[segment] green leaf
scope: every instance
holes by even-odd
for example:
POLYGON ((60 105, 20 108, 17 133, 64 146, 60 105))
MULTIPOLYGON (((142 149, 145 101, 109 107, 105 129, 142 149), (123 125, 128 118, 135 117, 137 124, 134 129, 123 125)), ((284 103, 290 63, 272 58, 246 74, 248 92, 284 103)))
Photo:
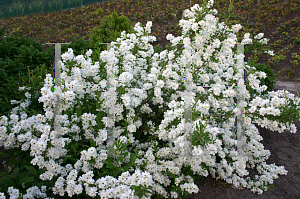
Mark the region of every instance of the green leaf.
POLYGON ((12 186, 16 187, 16 185, 11 176, 5 176, 1 178, 0 179, 0 184, 3 184, 7 186, 12 186))
POLYGON ((76 110, 77 117, 80 117, 81 113, 81 111, 77 109, 76 110))
POLYGON ((125 156, 123 157, 127 157, 128 156, 128 152, 123 153, 121 154, 125 156))
POLYGON ((225 18, 227 18, 227 14, 225 13, 221 13, 221 15, 225 18))
POLYGON ((122 156, 117 159, 122 163, 124 163, 124 160, 122 156))
POLYGON ((9 156, 9 155, 2 152, 0 152, 0 155, 1 157, 5 156, 9 156))
POLYGON ((126 171, 133 165, 132 163, 129 163, 125 166, 121 168, 126 171))
MULTIPOLYGON (((149 189, 145 190, 145 192, 150 193, 152 193, 152 191, 150 191, 150 189, 148 190, 149 189)), ((152 187, 151 189, 152 190, 152 187)))
POLYGON ((275 184, 271 184, 270 187, 272 189, 273 189, 273 185, 275 184))
MULTIPOLYGON (((102 172, 101 175, 105 175, 106 174, 110 175, 109 171, 106 169, 102 168, 102 172)), ((99 171, 98 173, 100 174, 99 171)))
POLYGON ((35 168, 31 166, 26 166, 25 164, 26 169, 31 173, 36 176, 38 176, 37 173, 36 169, 35 168))
POLYGON ((7 176, 8 174, 4 172, 0 172, 0 176, 7 176))
MULTIPOLYGON (((135 161, 135 157, 134 153, 131 153, 130 158, 131 156, 130 161, 130 162, 134 162, 135 161)), ((136 152, 137 152, 137 151, 136 150, 136 152)))
POLYGON ((19 167, 16 167, 13 171, 13 176, 14 178, 18 175, 19 171, 19 167))
POLYGON ((34 177, 24 177, 24 178, 20 180, 20 184, 25 183, 32 182, 36 181, 34 179, 34 177))
POLYGON ((124 169, 120 168, 118 168, 116 173, 116 177, 122 172, 124 172, 124 169))
POLYGON ((65 157, 64 160, 65 161, 69 159, 72 161, 76 162, 78 159, 71 157, 65 157))
POLYGON ((209 135, 209 132, 206 132, 202 135, 207 136, 209 135))
POLYGON ((6 164, 5 166, 5 171, 8 175, 9 171, 8 166, 6 164))
POLYGON ((236 23, 234 24, 240 23, 238 21, 234 20, 232 20, 231 23, 236 23))
POLYGON ((106 167, 107 168, 115 168, 115 165, 111 163, 107 162, 106 167))

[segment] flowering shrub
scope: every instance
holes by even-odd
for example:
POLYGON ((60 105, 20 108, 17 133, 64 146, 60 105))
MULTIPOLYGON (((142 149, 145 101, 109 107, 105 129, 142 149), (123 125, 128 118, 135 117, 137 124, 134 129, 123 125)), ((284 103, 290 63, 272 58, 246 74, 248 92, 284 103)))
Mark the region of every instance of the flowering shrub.
MULTIPOLYGON (((174 50, 164 50, 160 54, 154 53, 153 46, 148 43, 156 40, 150 35, 152 22, 148 22, 145 28, 138 23, 134 26, 135 34, 128 34, 124 31, 109 51, 101 52, 99 61, 92 65, 89 57, 92 53, 91 49, 84 55, 74 57, 72 49, 62 55, 61 65, 63 70, 61 77, 64 81, 63 89, 54 88, 51 74, 47 75, 39 102, 43 102, 44 115, 40 114, 29 117, 24 111, 27 105, 13 109, 9 123, 7 117, 3 116, 0 121, 1 129, 0 145, 8 149, 19 147, 31 156, 32 172, 37 168, 45 170, 38 178, 43 182, 53 182, 52 186, 35 186, 22 193, 23 198, 51 195, 71 197, 75 195, 102 198, 182 198, 188 194, 197 193, 198 189, 194 181, 199 176, 211 175, 217 179, 223 179, 237 187, 243 187, 262 194, 278 175, 288 174, 284 167, 266 164, 266 160, 270 155, 270 150, 264 150, 263 145, 259 142, 262 138, 253 123, 257 123, 264 127, 281 132, 286 129, 296 132, 296 126, 290 120, 299 118, 299 99, 285 91, 269 92, 265 95, 257 96, 250 101, 250 95, 246 88, 243 73, 245 67, 248 73, 249 86, 260 93, 266 90, 266 86, 260 87, 257 77, 266 78, 265 73, 256 71, 244 63, 242 54, 236 55, 237 40, 235 34, 242 26, 238 24, 229 28, 214 17, 216 10, 209 10, 214 1, 210 1, 200 8, 197 4, 187 13, 188 20, 181 20, 182 36, 176 37, 168 34, 167 39, 171 41, 174 50), (106 149, 105 142, 110 135, 105 129, 114 127, 112 136, 116 139, 111 156, 102 151, 106 149), (246 112, 244 133, 235 141, 236 133, 241 131, 240 120, 243 108, 246 112), (260 176, 243 178, 248 172, 245 168, 257 168, 260 176), (61 114, 54 112, 56 95, 61 99, 61 114), (107 107, 108 113, 115 116, 115 120, 105 115, 107 107), (184 49, 175 48, 183 41, 184 49), (237 95, 239 100, 244 98, 248 101, 234 101, 237 95), (208 85, 213 85, 208 91, 203 88, 208 85), (190 100, 190 112, 185 108, 190 100), (190 99, 185 95, 189 89, 190 99), (17 115, 20 110, 21 122, 17 115), (237 129, 235 116, 238 116, 237 129), (226 88, 229 83, 233 86, 226 88), (182 81, 185 76, 187 81, 182 81)), ((19 190, 9 187, 7 193, 14 197, 19 197, 19 190)), ((245 34, 242 44, 252 43, 249 34, 245 34)))

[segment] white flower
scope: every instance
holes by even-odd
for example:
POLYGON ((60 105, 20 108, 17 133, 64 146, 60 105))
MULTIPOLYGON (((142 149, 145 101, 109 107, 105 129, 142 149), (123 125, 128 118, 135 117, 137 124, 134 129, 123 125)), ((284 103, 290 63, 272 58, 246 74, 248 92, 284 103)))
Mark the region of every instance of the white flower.
POLYGON ((193 23, 192 26, 192 30, 196 32, 197 31, 199 27, 197 23, 193 23))
POLYGON ((241 43, 244 44, 251 44, 252 43, 252 39, 250 39, 250 33, 245 33, 244 38, 241 43))
POLYGON ((220 40, 219 39, 215 39, 213 43, 213 48, 219 48, 221 44, 220 40))
POLYGON ((282 112, 278 109, 276 109, 273 111, 273 115, 276 116, 280 115, 281 113, 282 112))
POLYGON ((158 80, 157 82, 157 86, 161 88, 163 88, 164 84, 164 81, 162 80, 158 80))
POLYGON ((266 43, 270 40, 266 38, 264 38, 258 41, 263 44, 268 44, 266 43))
POLYGON ((78 195, 82 193, 83 189, 83 188, 81 184, 79 184, 75 186, 74 189, 74 193, 78 195))
POLYGON ((133 98, 131 102, 133 107, 136 107, 140 105, 141 104, 141 100, 138 98, 133 98))
MULTIPOLYGON (((191 40, 188 38, 184 38, 183 40, 183 44, 186 46, 190 46, 191 44, 191 40)), ((189 53, 190 55, 190 50, 189 53)))
POLYGON ((92 52, 92 50, 90 48, 89 51, 86 52, 86 56, 89 57, 91 56, 92 52))
POLYGON ((214 154, 217 153, 217 147, 213 144, 208 144, 208 147, 207 148, 210 153, 210 154, 214 154))
POLYGON ((194 146, 193 155, 195 156, 199 156, 203 153, 203 149, 202 151, 201 146, 196 146, 198 147, 194 146))
POLYGON ((146 83, 145 85, 144 83, 144 89, 146 90, 150 90, 148 89, 152 88, 152 84, 150 83, 146 83))
POLYGON ((135 25, 134 30, 138 33, 135 35, 140 36, 142 35, 144 31, 143 26, 142 28, 140 22, 139 22, 135 25))
POLYGON ((175 100, 173 100, 169 103, 168 107, 169 105, 169 109, 170 108, 173 109, 171 108, 176 108, 178 105, 175 100))
POLYGON ((250 113, 254 113, 256 109, 256 106, 251 106, 251 108, 249 110, 250 113))
POLYGON ((192 12, 195 12, 196 10, 200 10, 201 12, 202 8, 203 7, 201 7, 197 4, 195 4, 191 9, 192 12))
POLYGON ((166 59, 167 54, 167 50, 165 50, 161 52, 160 54, 160 58, 162 61, 165 57, 166 59))
POLYGON ((62 56, 63 62, 65 62, 69 60, 73 60, 73 55, 74 57, 73 52, 74 51, 70 48, 68 48, 68 52, 67 52, 63 54, 62 54, 61 58, 62 56))
POLYGON ((209 8, 213 6, 214 2, 214 0, 209 0, 207 6, 207 8, 209 8))
POLYGON ((205 20, 210 23, 214 22, 215 20, 216 19, 214 15, 208 14, 205 16, 205 20))
POLYGON ((121 100, 122 99, 125 106, 129 106, 130 104, 130 100, 131 102, 130 97, 130 95, 126 94, 124 94, 121 96, 121 100))
POLYGON ((264 33, 260 33, 258 34, 253 38, 256 39, 261 39, 264 35, 264 33))
POLYGON ((161 88, 157 87, 155 87, 154 91, 154 95, 157 97, 159 97, 161 94, 161 88))
POLYGON ((128 82, 133 78, 133 75, 130 73, 128 72, 124 72, 120 75, 119 80, 120 81, 123 83, 128 82))
POLYGON ((250 37, 250 33, 245 33, 244 36, 245 40, 246 39, 250 37))
POLYGON ((196 110, 201 112, 203 114, 208 114, 209 113, 210 105, 206 103, 202 104, 204 103, 200 103, 200 101, 197 102, 196 110))
POLYGON ((208 82, 210 79, 208 75, 209 74, 202 74, 200 75, 201 79, 205 82, 208 82))
POLYGON ((127 126, 127 130, 130 132, 136 132, 136 126, 133 124, 127 126))
POLYGON ((97 155, 97 152, 95 148, 96 147, 90 147, 88 150, 88 155, 94 157, 94 159, 97 155))
POLYGON ((274 55, 273 51, 268 50, 270 51, 265 51, 265 53, 270 54, 268 55, 274 56, 274 55))
POLYGON ((177 37, 173 39, 172 38, 171 42, 173 46, 179 43, 182 39, 182 37, 177 37))
POLYGON ((263 116, 267 113, 265 108, 261 108, 259 112, 261 116, 262 115, 263 116))
POLYGON ((148 74, 148 80, 152 82, 154 82, 156 80, 157 76, 154 74, 148 74))
POLYGON ((232 26, 232 31, 235 33, 239 31, 242 27, 242 25, 240 24, 236 24, 232 26))
POLYGON ((148 21, 146 25, 145 29, 149 35, 151 33, 152 21, 148 21))
POLYGON ((114 123, 114 120, 108 117, 103 117, 102 121, 105 125, 105 126, 109 127, 113 127, 114 123))
POLYGON ((168 34, 166 38, 166 39, 170 41, 174 39, 174 36, 172 34, 168 34))
POLYGON ((94 198, 97 194, 98 192, 97 193, 97 188, 95 187, 86 187, 87 195, 89 195, 89 196, 94 198))

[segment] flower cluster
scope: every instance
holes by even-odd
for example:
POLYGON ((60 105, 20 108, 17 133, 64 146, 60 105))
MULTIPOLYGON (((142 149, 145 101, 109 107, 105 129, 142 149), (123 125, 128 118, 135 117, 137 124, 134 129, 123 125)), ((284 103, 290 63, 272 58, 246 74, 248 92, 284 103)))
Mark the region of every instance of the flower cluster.
POLYGON ((85 174, 78 178, 78 184, 76 184, 76 180, 78 176, 78 172, 76 169, 72 169, 66 178, 60 177, 57 180, 53 189, 53 194, 58 194, 63 197, 66 191, 69 197, 71 197, 76 194, 77 195, 81 194, 83 190, 91 197, 98 195, 102 198, 110 198, 114 197, 123 198, 130 198, 134 196, 134 191, 130 190, 131 185, 139 186, 140 185, 147 186, 151 186, 153 182, 152 177, 148 172, 141 172, 140 170, 136 170, 132 177, 128 171, 123 173, 116 179, 110 176, 99 178, 96 182, 93 178, 94 175, 92 171, 89 171, 85 174), (95 187, 90 185, 97 185, 95 187))
MULTIPOLYGON (((13 187, 9 187, 7 192, 9 193, 11 199, 17 199, 21 196, 23 199, 36 198, 54 199, 52 198, 47 197, 46 193, 42 193, 46 191, 46 186, 42 186, 40 190, 37 186, 34 186, 32 187, 28 189, 26 194, 20 194, 18 189, 14 189, 13 187)), ((5 197, 3 193, 0 193, 0 197, 1 199, 5 199, 5 197)))
MULTIPOLYGON (((143 191, 142 199, 155 194, 175 198, 187 193, 197 193, 198 189, 191 176, 182 174, 183 167, 190 167, 194 175, 209 176, 223 179, 237 187, 244 187, 260 194, 267 189, 266 185, 287 172, 284 168, 273 165, 267 165, 265 161, 270 155, 270 151, 265 149, 259 142, 262 138, 253 123, 281 132, 286 128, 296 133, 296 127, 283 117, 292 102, 296 102, 294 111, 299 115, 299 107, 300 99, 287 92, 270 92, 264 96, 258 96, 251 100, 246 87, 243 73, 245 68, 248 72, 249 85, 259 93, 266 91, 266 86, 260 87, 258 77, 265 78, 265 73, 256 71, 243 61, 244 55, 236 55, 238 41, 235 34, 242 26, 238 24, 229 29, 224 23, 220 23, 214 15, 218 11, 209 9, 214 3, 210 0, 206 8, 196 4, 186 15, 189 19, 180 20, 179 24, 184 31, 181 37, 167 36, 175 48, 182 42, 185 50, 165 50, 159 54, 154 52, 153 46, 148 43, 156 40, 150 35, 152 22, 148 22, 145 29, 138 23, 135 27, 136 34, 122 33, 110 50, 101 52, 99 61, 92 65, 90 60, 91 50, 84 55, 74 56, 71 48, 62 57, 62 74, 65 84, 62 90, 58 87, 52 92, 53 85, 51 75, 47 75, 39 102, 43 102, 45 114, 28 117, 24 112, 20 112, 21 122, 18 115, 19 107, 13 109, 9 123, 7 117, 3 116, 0 121, 0 145, 8 149, 21 146, 24 151, 30 150, 31 164, 47 170, 39 176, 41 180, 55 180, 55 187, 49 187, 55 195, 64 196, 65 192, 70 197, 84 192, 91 197, 112 198, 135 198, 143 191), (113 131, 113 135, 121 145, 113 146, 116 151, 125 155, 109 163, 107 154, 102 153, 108 134, 105 128, 114 127, 114 122, 119 124, 113 131), (63 164, 63 157, 68 155, 69 147, 78 141, 83 142, 90 141, 89 148, 80 148, 80 156, 76 164, 63 164), (70 110, 78 110, 85 96, 97 102, 98 115, 88 113, 68 115, 70 110), (184 117, 186 98, 184 76, 191 81, 190 107, 192 107, 192 121, 190 122, 184 117), (245 133, 240 140, 236 140, 236 119, 233 115, 242 117, 242 110, 247 110, 248 115, 245 119, 245 133), (260 176, 256 176, 254 180, 242 177, 249 174, 245 166, 259 169, 260 176), (63 101, 59 108, 64 114, 54 114, 56 96, 63 101), (241 140, 245 145, 244 155, 235 150, 241 140), (116 169, 105 177, 98 176, 110 167, 116 169), (110 114, 115 115, 114 120, 101 114, 106 108, 110 114), (185 74, 184 67, 191 64, 192 74, 185 74), (136 138, 144 134, 149 137, 147 142, 136 138), (186 123, 192 123, 191 132, 186 129, 186 123), (54 131, 49 124, 54 120, 56 127, 54 131), (189 137, 198 133, 195 140, 190 141, 189 137), (237 96, 241 99, 248 99, 235 103, 237 96), (113 177, 114 172, 124 172, 119 175, 113 177), (172 177, 177 185, 171 187, 172 177), (279 119, 287 123, 274 121, 274 118, 279 119), (104 64, 105 72, 101 69, 100 64, 104 64), (217 156, 221 157, 220 164, 216 160, 217 156), (130 176, 128 170, 136 172, 130 176), (138 158, 134 158, 134 153, 138 153, 138 158), (226 88, 230 83, 234 85, 226 88), (210 84, 210 89, 205 89, 210 84), (150 192, 145 193, 148 188, 150 192)), ((246 33, 241 44, 251 44, 250 34, 246 33)), ((264 43, 263 34, 254 37, 264 43)), ((27 107, 29 103, 21 105, 27 107)))

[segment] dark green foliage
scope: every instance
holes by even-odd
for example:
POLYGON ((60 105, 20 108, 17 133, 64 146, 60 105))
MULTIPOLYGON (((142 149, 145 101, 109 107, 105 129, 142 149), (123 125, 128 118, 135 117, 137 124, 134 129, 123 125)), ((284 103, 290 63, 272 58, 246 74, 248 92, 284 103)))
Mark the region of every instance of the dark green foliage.
POLYGON ((260 71, 265 72, 267 77, 264 79, 265 78, 260 78, 262 86, 263 85, 269 86, 268 87, 267 91, 273 91, 275 82, 274 79, 275 81, 275 74, 273 70, 273 69, 270 68, 270 66, 260 63, 257 63, 254 67, 260 71))
MULTIPOLYGON (((262 63, 259 63, 248 61, 248 65, 252 67, 255 67, 257 71, 264 72, 266 73, 266 78, 256 78, 261 81, 260 84, 260 86, 266 85, 268 88, 261 94, 264 95, 268 93, 266 92, 270 92, 274 90, 275 78, 275 74, 273 70, 269 66, 262 63)), ((252 100, 255 95, 257 96, 259 93, 255 90, 250 87, 252 86, 246 86, 251 96, 251 98, 252 100)), ((248 81, 247 78, 246 81, 248 81)))
POLYGON ((129 19, 125 16, 120 16, 115 12, 113 12, 113 13, 105 17, 101 22, 99 26, 94 27, 92 34, 88 35, 88 36, 91 40, 90 39, 90 44, 100 51, 107 50, 107 46, 103 44, 98 44, 101 43, 109 43, 113 41, 116 41, 117 38, 121 37, 121 33, 122 31, 126 31, 126 35, 128 33, 133 33, 134 30, 129 19))
POLYGON ((45 68, 49 69, 54 64, 50 64, 54 61, 54 53, 51 58, 50 53, 46 54, 43 49, 41 45, 26 36, 16 35, 18 36, 10 36, 3 38, 0 42, 0 74, 2 78, 0 80, 0 115, 8 115, 9 111, 16 105, 10 105, 10 100, 17 100, 24 99, 26 96, 20 96, 20 91, 18 91, 19 86, 21 86, 19 79, 21 74, 27 74, 29 69, 30 71, 34 70, 39 69, 41 64, 45 64, 45 68))
POLYGON ((100 54, 103 50, 107 50, 107 45, 100 45, 97 43, 109 43, 116 40, 117 38, 121 37, 121 32, 125 30, 127 34, 128 33, 133 33, 133 25, 132 27, 128 18, 124 16, 119 16, 115 12, 110 15, 106 16, 103 20, 101 24, 93 29, 93 33, 87 36, 90 40, 85 40, 82 38, 75 38, 76 41, 71 43, 67 45, 61 45, 62 53, 67 52, 69 47, 73 49, 74 56, 81 55, 84 55, 90 48, 93 52, 90 57, 92 60, 93 65, 97 61, 99 61, 100 54))
POLYGON ((14 158, 9 159, 8 163, 11 165, 14 165, 13 169, 10 173, 7 166, 5 166, 5 172, 0 172, 0 192, 6 192, 7 188, 11 186, 20 190, 25 190, 33 186, 36 186, 40 188, 44 185, 49 186, 51 185, 50 182, 43 182, 39 179, 39 175, 40 175, 46 171, 46 169, 39 169, 38 166, 34 166, 30 165, 31 158, 28 151, 22 151, 15 149, 9 149, 11 150, 7 150, 5 154, 4 153, 0 153, 0 155, 4 155, 6 154, 13 153, 12 154, 14 158), (24 182, 25 189, 21 186, 24 182))
POLYGON ((2 37, 5 30, 5 28, 0 28, 0 40, 1 38, 2 37))
POLYGON ((164 50, 162 46, 159 44, 155 46, 154 49, 154 53, 158 53, 158 54, 164 50))

